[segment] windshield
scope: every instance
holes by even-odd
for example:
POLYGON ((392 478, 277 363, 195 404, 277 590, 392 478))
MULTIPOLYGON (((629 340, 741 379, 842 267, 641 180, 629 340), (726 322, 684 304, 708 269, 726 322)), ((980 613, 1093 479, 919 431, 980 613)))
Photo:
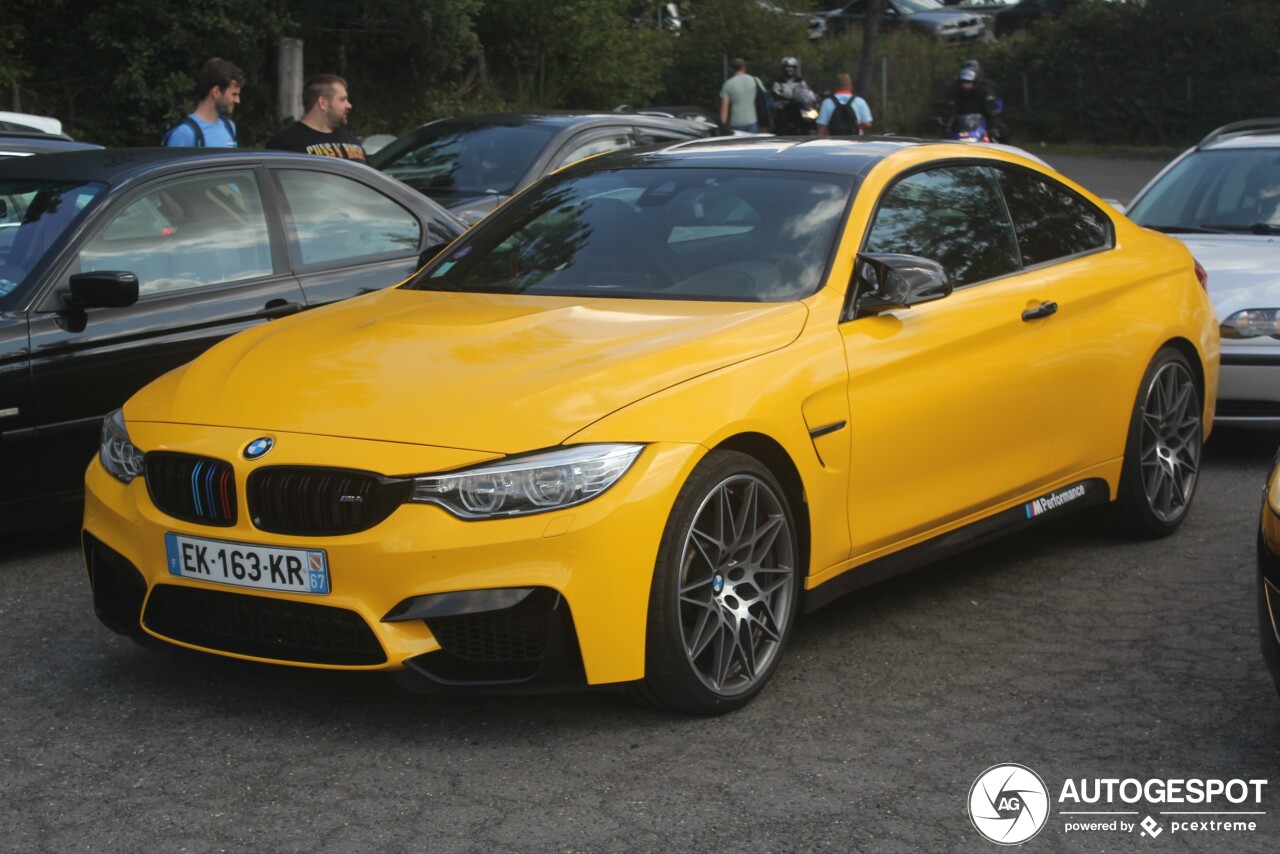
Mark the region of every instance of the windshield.
POLYGON ((62 236, 69 231, 89 202, 103 190, 105 185, 97 183, 26 181, 0 181, 0 298, 20 288, 29 274, 51 246, 63 246, 62 236))
POLYGON ((370 159, 370 164, 448 206, 469 198, 491 195, 510 195, 550 141, 554 130, 540 126, 508 124, 466 124, 442 122, 422 128, 384 148, 370 159))
POLYGON ((909 14, 936 11, 943 8, 943 5, 936 0, 897 0, 898 7, 903 11, 909 14))
POLYGON ((817 291, 854 185, 852 177, 743 170, 668 168, 637 168, 560 175, 544 181, 502 208, 445 256, 423 270, 409 286, 416 289, 626 298, 689 299, 771 302, 798 299, 817 291))
POLYGON ((1196 152, 1182 159, 1127 211, 1130 218, 1141 225, 1172 233, 1203 233, 1224 232, 1269 233, 1280 230, 1280 148, 1249 148, 1196 152))

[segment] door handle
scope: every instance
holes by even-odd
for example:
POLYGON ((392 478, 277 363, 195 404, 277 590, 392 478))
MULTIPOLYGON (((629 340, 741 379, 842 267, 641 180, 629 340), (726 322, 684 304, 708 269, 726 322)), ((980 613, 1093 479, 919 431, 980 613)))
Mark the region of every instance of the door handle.
POLYGON ((1057 303, 1052 301, 1046 301, 1033 308, 1023 311, 1021 316, 1023 321, 1030 321, 1047 317, 1056 313, 1058 309, 1057 303))
POLYGON ((273 300, 267 304, 264 308, 255 314, 256 317, 268 319, 274 319, 290 315, 301 311, 303 307, 300 303, 280 300, 273 300))

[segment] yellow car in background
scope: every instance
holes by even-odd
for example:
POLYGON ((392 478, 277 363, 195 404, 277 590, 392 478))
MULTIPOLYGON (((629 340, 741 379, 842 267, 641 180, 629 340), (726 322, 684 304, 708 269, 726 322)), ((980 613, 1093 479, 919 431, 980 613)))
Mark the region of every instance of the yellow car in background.
POLYGON ((151 384, 105 421, 100 455, 89 468, 83 542, 98 617, 117 632, 234 657, 310 667, 393 671, 419 691, 509 691, 624 685, 663 707, 698 713, 731 711, 757 695, 777 667, 797 615, 839 595, 994 535, 1085 507, 1110 503, 1117 524, 1140 537, 1170 534, 1188 513, 1217 394, 1218 328, 1195 263, 1182 243, 1139 227, 1051 169, 1007 151, 968 145, 887 140, 737 138, 607 154, 560 171, 508 202, 400 287, 246 331, 151 384))

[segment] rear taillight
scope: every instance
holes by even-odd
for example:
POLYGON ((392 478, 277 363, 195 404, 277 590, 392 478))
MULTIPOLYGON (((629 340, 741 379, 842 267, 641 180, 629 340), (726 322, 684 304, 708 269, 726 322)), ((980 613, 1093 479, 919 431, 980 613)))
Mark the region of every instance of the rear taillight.
POLYGON ((1208 280, 1208 274, 1204 267, 1197 261, 1193 259, 1195 274, 1202 288, 1207 292, 1208 288, 1207 284, 1208 280))

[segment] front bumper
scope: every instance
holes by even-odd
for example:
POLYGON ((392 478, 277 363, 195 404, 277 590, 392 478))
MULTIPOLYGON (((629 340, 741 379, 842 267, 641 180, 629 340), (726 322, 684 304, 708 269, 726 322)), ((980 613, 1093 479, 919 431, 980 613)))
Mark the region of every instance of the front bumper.
POLYGON ((1228 426, 1267 429, 1280 429, 1280 343, 1270 339, 1257 339, 1242 342, 1224 339, 1222 343, 1217 411, 1214 422, 1228 426))
MULTIPOLYGON (((84 530, 85 554, 99 619, 115 631, 233 657, 307 667, 401 671, 422 689, 567 687, 632 681, 643 677, 649 588, 660 536, 680 485, 700 456, 697 445, 650 444, 619 483, 591 502, 558 512, 486 521, 463 521, 432 505, 404 504, 371 529, 338 536, 298 536, 266 533, 254 527, 243 505, 233 527, 210 527, 165 516, 152 504, 142 477, 126 485, 106 473, 96 459, 87 472, 84 530), (283 593, 233 587, 169 574, 164 535, 172 533, 214 540, 326 551, 331 583, 328 594, 283 593)), ((237 452, 257 435, 235 428, 203 428, 163 425, 164 449, 209 454, 232 463, 242 506, 245 480, 257 464, 243 460, 237 452)), ((271 464, 319 465, 370 458, 367 441, 291 436, 278 439, 271 464)), ((129 425, 134 441, 143 449, 162 446, 156 425, 129 425)))

